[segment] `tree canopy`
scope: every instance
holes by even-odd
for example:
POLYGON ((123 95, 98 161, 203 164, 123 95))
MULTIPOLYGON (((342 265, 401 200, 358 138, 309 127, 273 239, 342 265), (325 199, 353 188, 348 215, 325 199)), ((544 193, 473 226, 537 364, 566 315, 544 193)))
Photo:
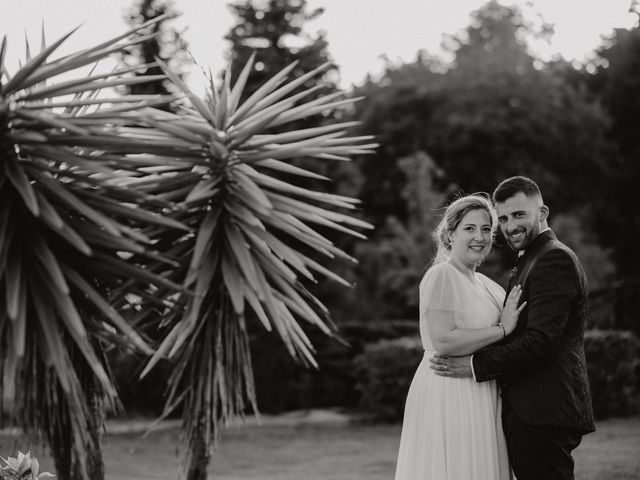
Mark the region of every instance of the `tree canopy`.
MULTIPOLYGON (((156 56, 171 66, 174 70, 179 71, 183 65, 189 61, 188 45, 181 32, 171 24, 171 19, 179 14, 176 10, 172 0, 136 0, 126 15, 127 23, 132 27, 136 27, 159 17, 166 16, 153 25, 152 31, 153 35, 140 44, 130 47, 124 56, 126 62, 141 65, 150 65, 145 69, 141 70, 137 75, 163 75, 162 69, 155 64, 156 56)), ((169 93, 170 84, 166 79, 158 77, 142 83, 128 86, 128 93, 150 95, 155 94, 164 95, 169 93)))
POLYGON ((361 198, 378 226, 389 214, 405 219, 407 212, 400 196, 395 193, 404 189, 405 181, 397 165, 397 159, 417 151, 427 151, 444 174, 436 188, 443 189, 455 183, 464 192, 491 191, 502 178, 516 174, 529 175, 545 185, 545 196, 558 210, 566 210, 582 201, 597 185, 597 179, 611 157, 606 137, 607 117, 599 106, 573 87, 565 78, 535 59, 528 51, 524 39, 530 28, 521 18, 516 9, 490 2, 474 14, 472 24, 450 42, 455 60, 443 71, 441 62, 423 58, 414 63, 393 68, 377 83, 369 82, 358 93, 366 94, 369 100, 360 106, 357 114, 364 122, 363 129, 380 136, 381 147, 373 158, 359 161, 365 178, 361 198), (568 175, 573 179, 570 183, 565 182, 568 175))
MULTIPOLYGON (((332 62, 328 49, 328 42, 323 32, 319 32, 314 35, 305 32, 305 23, 323 14, 323 9, 319 8, 309 11, 306 0, 270 0, 261 2, 253 0, 240 0, 228 5, 237 20, 225 38, 231 42, 229 53, 233 81, 255 51, 256 59, 251 77, 248 81, 244 95, 248 97, 261 85, 278 72, 295 61, 299 62, 292 71, 292 77, 299 77, 327 62, 332 62)), ((334 65, 323 74, 323 91, 335 91, 335 82, 338 68, 334 65)), ((306 82, 302 87, 314 86, 313 82, 306 82)))

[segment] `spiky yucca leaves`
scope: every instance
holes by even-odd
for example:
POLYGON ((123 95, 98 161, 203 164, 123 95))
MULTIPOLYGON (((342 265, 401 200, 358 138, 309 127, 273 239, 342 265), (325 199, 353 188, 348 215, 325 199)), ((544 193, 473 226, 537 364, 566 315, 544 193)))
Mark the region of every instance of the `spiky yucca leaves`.
POLYGON ((355 209, 358 202, 354 199, 302 188, 293 183, 297 177, 328 180, 312 172, 292 165, 290 159, 308 157, 324 160, 349 160, 348 155, 370 152, 377 144, 368 143, 372 137, 348 137, 345 132, 355 122, 343 123, 282 133, 269 134, 270 129, 307 117, 324 113, 357 100, 340 98, 342 93, 327 95, 311 101, 304 101, 317 87, 293 94, 308 80, 319 76, 329 65, 324 65, 299 78, 286 83, 294 64, 282 70, 242 104, 238 102, 254 62, 252 57, 231 89, 229 71, 220 91, 211 83, 207 99, 201 100, 163 64, 165 72, 191 102, 182 115, 160 114, 149 116, 148 122, 176 142, 193 145, 193 151, 200 151, 202 157, 192 171, 202 175, 197 184, 184 187, 184 209, 176 213, 176 219, 197 229, 197 235, 171 239, 171 255, 190 259, 187 266, 173 272, 184 280, 184 286, 195 290, 195 296, 180 298, 185 310, 176 310, 164 320, 169 331, 145 370, 145 374, 162 356, 176 360, 176 367, 170 380, 167 410, 183 401, 184 462, 189 480, 205 478, 211 442, 224 424, 244 413, 248 402, 256 409, 246 319, 258 322, 281 337, 291 355, 305 363, 315 365, 312 347, 301 325, 306 322, 328 334, 332 332, 327 310, 306 288, 315 282, 315 274, 325 275, 348 286, 348 283, 317 262, 318 255, 355 261, 324 236, 324 231, 335 230, 365 238, 352 228, 372 228, 369 224, 338 211, 355 209))
POLYGON ((111 130, 113 125, 133 122, 149 106, 168 99, 134 96, 105 99, 100 90, 147 80, 143 77, 130 77, 131 68, 97 76, 78 71, 149 37, 140 32, 147 24, 96 46, 52 61, 50 56, 70 34, 46 47, 43 37, 41 52, 31 58, 12 76, 4 66, 5 38, 0 49, 0 368, 2 375, 0 398, 13 399, 13 410, 18 423, 28 431, 43 433, 52 449, 59 477, 67 479, 103 478, 99 439, 103 401, 113 405, 118 397, 103 360, 103 345, 115 343, 150 354, 151 347, 107 301, 107 294, 132 277, 148 283, 180 289, 180 287, 125 260, 132 255, 170 264, 176 263, 153 252, 151 235, 159 228, 188 228, 136 206, 144 203, 171 209, 171 202, 119 186, 121 176, 139 178, 147 175, 143 169, 153 164, 129 161, 126 154, 162 149, 162 145, 148 142, 147 136, 119 138, 111 130), (64 73, 72 79, 61 81, 57 76, 64 73))

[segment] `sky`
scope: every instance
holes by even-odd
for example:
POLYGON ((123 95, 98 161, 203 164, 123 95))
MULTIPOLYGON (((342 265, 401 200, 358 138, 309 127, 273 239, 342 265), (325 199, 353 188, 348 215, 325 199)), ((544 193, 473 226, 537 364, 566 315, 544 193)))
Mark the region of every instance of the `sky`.
MULTIPOLYGON (((393 62, 412 61, 421 48, 433 54, 441 54, 442 34, 456 34, 470 23, 470 14, 484 4, 485 0, 306 0, 309 8, 324 8, 324 14, 307 24, 306 32, 312 34, 320 30, 325 31, 331 55, 340 68, 341 86, 347 88, 354 84, 361 84, 367 74, 378 75, 384 68, 383 56, 393 62)), ((126 30, 124 14, 134 0, 0 0, 0 36, 6 35, 8 40, 7 65, 12 72, 17 68, 18 60, 24 56, 25 31, 33 43, 39 46, 41 25, 44 19, 47 38, 49 42, 79 25, 84 25, 61 48, 61 53, 69 53, 100 42, 126 30)), ((568 60, 585 61, 589 56, 616 27, 631 28, 637 23, 637 15, 628 11, 632 0, 501 0, 501 4, 521 6, 528 18, 536 22, 540 14, 544 20, 555 25, 555 33, 550 43, 539 43, 533 46, 534 53, 546 61, 556 54, 568 60)), ((216 72, 226 68, 225 51, 229 48, 224 36, 235 22, 225 0, 174 0, 174 5, 183 15, 175 21, 179 29, 186 28, 184 35, 196 60, 216 72)), ((193 68, 187 80, 196 91, 198 83, 204 83, 198 69, 193 68)))

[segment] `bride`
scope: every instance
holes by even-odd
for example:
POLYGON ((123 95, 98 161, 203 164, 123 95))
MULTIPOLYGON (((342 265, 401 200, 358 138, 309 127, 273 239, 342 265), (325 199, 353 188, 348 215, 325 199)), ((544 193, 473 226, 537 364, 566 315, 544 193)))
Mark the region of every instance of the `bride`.
POLYGON ((425 274, 420 284, 420 329, 425 355, 416 372, 407 396, 395 480, 509 480, 511 476, 505 440, 501 424, 501 402, 496 381, 478 383, 472 378, 447 378, 436 375, 429 367, 428 358, 435 353, 452 356, 467 355, 505 338, 515 328, 519 314, 525 305, 517 306, 521 291, 519 287, 513 288, 503 309, 505 291, 497 284, 475 270, 489 252, 497 219, 490 201, 479 193, 459 198, 449 205, 434 235, 438 246, 438 253, 433 265, 425 274))

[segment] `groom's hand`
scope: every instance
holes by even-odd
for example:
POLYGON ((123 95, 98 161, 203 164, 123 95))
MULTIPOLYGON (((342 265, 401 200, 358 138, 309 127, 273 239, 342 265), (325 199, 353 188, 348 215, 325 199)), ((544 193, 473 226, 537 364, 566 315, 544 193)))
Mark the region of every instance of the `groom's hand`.
POLYGON ((459 378, 472 377, 471 362, 471 355, 453 357, 437 354, 429 359, 430 368, 434 370, 436 375, 459 378))

